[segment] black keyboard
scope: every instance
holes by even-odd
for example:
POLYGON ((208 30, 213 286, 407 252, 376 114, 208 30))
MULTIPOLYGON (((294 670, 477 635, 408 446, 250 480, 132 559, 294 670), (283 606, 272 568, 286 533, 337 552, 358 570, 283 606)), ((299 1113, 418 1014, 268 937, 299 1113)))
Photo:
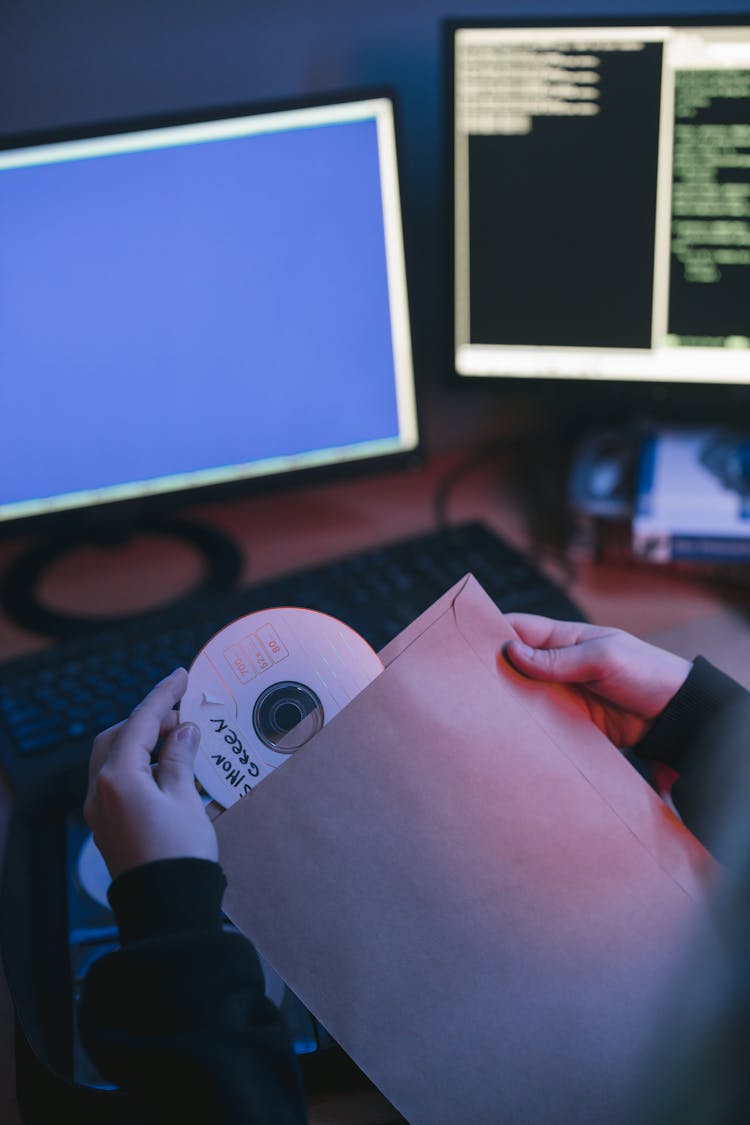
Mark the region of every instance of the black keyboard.
POLYGON ((189 666, 200 648, 219 629, 240 616, 268 607, 290 605, 319 610, 343 620, 378 650, 465 574, 471 571, 501 610, 538 613, 562 619, 583 620, 582 612, 533 563, 479 523, 470 523, 399 541, 311 569, 243 589, 203 595, 183 604, 135 618, 114 628, 0 665, 0 768, 16 790, 51 772, 85 763, 94 734, 124 718, 155 682, 179 665, 189 666))

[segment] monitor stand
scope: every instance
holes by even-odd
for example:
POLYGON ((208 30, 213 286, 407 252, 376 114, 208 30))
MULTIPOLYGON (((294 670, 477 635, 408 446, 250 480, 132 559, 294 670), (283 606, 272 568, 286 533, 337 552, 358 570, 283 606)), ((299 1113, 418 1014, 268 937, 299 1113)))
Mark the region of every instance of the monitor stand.
POLYGON ((43 635, 61 638, 71 638, 90 635, 152 611, 153 606, 92 614, 48 605, 41 594, 44 579, 53 566, 64 561, 65 557, 82 548, 91 547, 103 552, 120 551, 140 535, 176 538, 196 552, 202 565, 202 576, 194 586, 168 599, 159 608, 187 603, 197 594, 236 587, 245 563, 241 551, 228 535, 209 525, 175 518, 141 520, 124 528, 98 527, 78 528, 33 545, 13 560, 7 569, 0 588, 0 601, 7 618, 24 628, 43 635))

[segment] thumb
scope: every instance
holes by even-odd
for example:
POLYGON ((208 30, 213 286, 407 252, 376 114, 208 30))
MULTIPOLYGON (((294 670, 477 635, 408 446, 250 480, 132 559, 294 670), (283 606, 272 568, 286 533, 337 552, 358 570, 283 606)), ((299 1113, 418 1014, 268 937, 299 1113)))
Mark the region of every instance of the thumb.
POLYGON ((580 646, 573 645, 560 648, 534 648, 518 640, 512 639, 503 648, 503 654, 512 667, 527 677, 537 680, 565 683, 586 682, 592 674, 589 664, 580 646))
POLYGON ((159 787, 166 791, 176 792, 194 788, 194 765, 200 738, 200 731, 196 724, 188 722, 180 724, 169 734, 159 754, 157 774, 159 787))

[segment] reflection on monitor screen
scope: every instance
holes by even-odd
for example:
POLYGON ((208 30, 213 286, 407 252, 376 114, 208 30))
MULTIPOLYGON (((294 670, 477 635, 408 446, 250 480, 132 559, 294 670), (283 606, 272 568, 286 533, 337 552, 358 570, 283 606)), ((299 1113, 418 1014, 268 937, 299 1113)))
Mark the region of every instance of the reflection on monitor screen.
POLYGON ((691 383, 750 383, 750 25, 725 17, 670 26, 623 21, 599 26, 452 23, 447 29, 447 56, 453 141, 455 368, 459 375, 585 378, 691 383))
POLYGON ((331 465, 406 454, 418 445, 392 105, 385 96, 319 105, 128 128, 15 145, 0 152, 0 412, 5 422, 0 451, 0 522, 331 465))

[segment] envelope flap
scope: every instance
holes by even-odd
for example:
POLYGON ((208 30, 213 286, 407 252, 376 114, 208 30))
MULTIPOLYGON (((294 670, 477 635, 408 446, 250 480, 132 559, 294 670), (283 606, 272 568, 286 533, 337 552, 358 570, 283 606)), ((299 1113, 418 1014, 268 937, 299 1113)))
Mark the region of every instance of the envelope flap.
POLYGON ((466 575, 438 599, 392 640, 381 649, 378 655, 386 667, 390 664, 435 622, 445 613, 451 612, 455 600, 457 596, 470 580, 479 585, 470 575, 466 575))

